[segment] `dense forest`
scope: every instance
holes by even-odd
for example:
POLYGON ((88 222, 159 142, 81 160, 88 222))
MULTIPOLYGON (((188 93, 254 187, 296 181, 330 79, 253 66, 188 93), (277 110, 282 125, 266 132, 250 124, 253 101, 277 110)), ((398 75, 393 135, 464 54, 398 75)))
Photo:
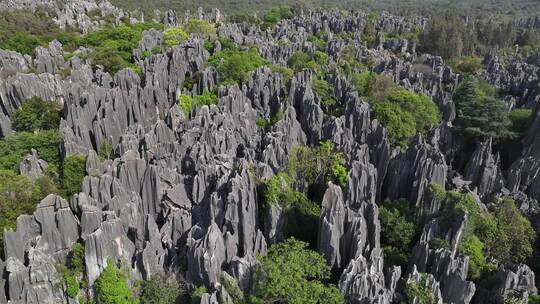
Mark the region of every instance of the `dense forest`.
POLYGON ((201 7, 197 1, 38 1, 16 0, 0 4, 0 303, 92 303, 105 304, 164 303, 242 304, 283 303, 493 303, 497 304, 540 303, 540 190, 540 25, 538 1, 306 1, 293 4, 273 1, 209 1, 201 7))

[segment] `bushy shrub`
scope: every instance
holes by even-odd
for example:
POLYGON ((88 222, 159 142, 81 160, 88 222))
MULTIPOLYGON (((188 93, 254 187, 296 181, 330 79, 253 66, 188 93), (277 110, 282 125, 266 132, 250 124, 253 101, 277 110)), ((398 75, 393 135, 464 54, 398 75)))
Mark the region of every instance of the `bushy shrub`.
POLYGON ((313 82, 313 89, 315 93, 318 97, 320 101, 322 107, 326 113, 330 113, 336 104, 336 100, 334 96, 334 90, 332 86, 326 81, 321 79, 315 79, 313 82))
POLYGON ((378 89, 377 80, 373 84, 373 97, 371 98, 375 117, 387 128, 389 137, 390 143, 404 148, 408 146, 410 139, 419 132, 424 132, 430 127, 439 123, 441 119, 441 115, 437 107, 429 97, 425 95, 416 93, 400 86, 394 86, 388 89, 382 90, 378 89), (383 92, 384 96, 375 96, 376 92, 383 92))
POLYGON ((530 109, 516 109, 509 113, 509 118, 512 123, 512 125, 511 129, 514 133, 523 135, 527 130, 527 127, 531 119, 532 115, 532 110, 530 109))
POLYGON ((34 133, 28 132, 17 132, 1 140, 0 141, 0 169, 5 169, 16 170, 19 164, 26 155, 30 153, 32 148, 38 152, 39 157, 47 161, 51 167, 51 165, 57 168, 61 167, 60 166, 59 145, 61 141, 61 136, 58 130, 48 130, 34 133))
POLYGON ((179 104, 183 111, 186 117, 189 117, 193 109, 205 105, 209 105, 216 104, 218 99, 216 95, 208 91, 208 89, 204 89, 202 94, 194 97, 187 95, 183 94, 179 96, 179 104))
POLYGON ((449 61, 449 65, 455 70, 460 73, 465 74, 471 74, 473 75, 477 73, 483 66, 481 58, 474 56, 468 56, 464 57, 456 58, 454 59, 449 61))
POLYGON ((98 148, 98 149, 97 153, 99 158, 102 160, 106 160, 110 159, 113 153, 113 147, 112 142, 108 139, 106 139, 102 141, 98 148))
MULTIPOLYGON (((49 194, 56 190, 44 187, 43 183, 39 180, 48 178, 44 177, 34 182, 25 176, 19 175, 13 171, 0 169, 0 248, 2 248, 4 237, 3 233, 5 229, 15 228, 17 218, 23 214, 32 214, 39 202, 49 194)), ((4 253, 1 249, 0 253, 4 253)))
POLYGON ((287 83, 288 83, 290 79, 294 76, 294 71, 291 69, 290 68, 278 65, 271 65, 270 67, 273 73, 276 73, 281 74, 286 84, 287 83))
POLYGON ((407 200, 402 199, 397 201, 386 200, 379 210, 379 216, 381 224, 381 243, 384 249, 385 259, 390 265, 399 265, 404 266, 408 263, 408 258, 416 228, 413 208, 407 200))
POLYGON ((316 47, 317 51, 322 53, 320 56, 326 57, 326 62, 329 56, 324 53, 321 52, 325 51, 327 46, 327 42, 324 38, 324 37, 326 33, 324 32, 320 32, 315 35, 311 35, 308 37, 308 41, 309 41, 316 47))
POLYGON ((142 304, 177 304, 184 303, 186 292, 185 287, 172 278, 168 279, 162 275, 157 274, 142 282, 140 300, 142 304))
POLYGON ((305 69, 310 69, 316 72, 316 73, 320 71, 320 66, 316 63, 314 59, 310 57, 307 53, 300 51, 298 51, 293 54, 289 59, 287 63, 290 68, 296 72, 299 72, 305 69))
POLYGON ((405 148, 408 146, 410 140, 416 133, 415 119, 412 113, 404 110, 397 104, 386 102, 379 102, 374 105, 374 111, 375 117, 387 128, 389 140, 391 145, 398 146, 405 148))
POLYGON ((362 41, 364 41, 368 44, 372 44, 374 43, 376 39, 377 31, 374 26, 374 22, 370 20, 368 20, 365 25, 362 31, 362 41))
POLYGON ((270 127, 275 125, 278 122, 283 119, 283 116, 284 114, 280 107, 274 114, 273 114, 269 120, 265 119, 262 118, 257 120, 257 125, 261 128, 266 129, 270 127))
POLYGON ((263 18, 264 23, 263 23, 262 27, 263 29, 267 28, 276 24, 280 21, 284 19, 289 19, 293 17, 294 15, 292 8, 284 6, 279 6, 281 7, 277 7, 273 8, 266 13, 263 18))
POLYGON ((343 298, 339 290, 334 286, 323 283, 330 278, 330 269, 321 255, 316 252, 307 249, 307 244, 293 239, 288 239, 284 243, 276 244, 271 246, 266 257, 260 258, 261 265, 254 277, 253 293, 250 297, 250 303, 266 303, 275 299, 281 299, 285 302, 290 303, 325 303, 332 304, 343 303, 343 298))
POLYGON ((408 299, 410 303, 427 304, 436 304, 437 302, 435 297, 427 285, 428 275, 424 273, 421 274, 420 282, 411 281, 407 282, 405 289, 405 295, 407 299, 408 299))
POLYGON ((188 38, 188 34, 185 30, 180 27, 171 27, 164 30, 163 35, 164 41, 166 46, 170 48, 171 47, 178 45, 182 42, 186 40, 188 38))
POLYGON ((70 260, 70 269, 79 274, 83 273, 85 269, 85 249, 83 244, 79 243, 75 243, 71 251, 70 257, 69 262, 70 260))
POLYGON ((244 295, 242 291, 239 287, 237 281, 230 275, 226 272, 222 272, 220 278, 220 282, 230 296, 232 300, 232 304, 241 304, 245 303, 244 299, 244 295))
POLYGON ((207 293, 207 289, 203 286, 198 286, 193 292, 191 296, 191 304, 200 304, 202 296, 206 293, 207 293))
POLYGON ((512 199, 506 197, 496 202, 493 210, 496 224, 498 229, 499 234, 493 237, 497 238, 492 247, 487 249, 497 260, 505 264, 516 264, 526 262, 533 252, 533 248, 536 239, 536 235, 528 219, 521 213, 512 199))
POLYGON ((210 36, 215 34, 216 28, 215 30, 215 25, 207 20, 204 20, 191 18, 188 21, 184 26, 184 29, 189 33, 195 33, 202 34, 205 36, 210 36))
POLYGON ((482 273, 487 267, 488 263, 484 254, 484 243, 475 235, 469 235, 461 242, 459 248, 460 252, 468 256, 469 256, 469 263, 468 278, 475 280, 479 279, 482 273))
POLYGON ((268 64, 268 62, 261 57, 257 51, 252 49, 248 51, 241 51, 225 50, 214 55, 210 58, 209 63, 218 69, 222 82, 229 83, 241 83, 246 81, 249 73, 260 67, 268 64))
POLYGON ((23 102, 20 108, 15 111, 11 116, 12 126, 15 131, 25 131, 32 132, 38 130, 44 130, 57 129, 60 122, 59 104, 51 101, 45 101, 38 97, 33 97, 23 102))
POLYGON ((304 193, 294 190, 292 177, 286 173, 278 173, 266 182, 263 188, 264 208, 266 209, 272 206, 278 206, 284 210, 287 215, 288 220, 285 229, 286 236, 290 237, 294 237, 307 242, 313 245, 316 244, 316 240, 317 234, 312 232, 317 231, 318 220, 320 213, 320 206, 315 202, 308 199, 304 193))
POLYGON ((86 156, 81 154, 76 154, 68 156, 64 160, 62 170, 62 184, 64 193, 66 197, 70 197, 75 194, 80 192, 82 182, 86 174, 86 156))
POLYGON ((288 171, 294 178, 297 184, 302 185, 304 182, 310 185, 317 184, 324 185, 327 181, 331 181, 343 187, 347 185, 348 179, 345 173, 346 172, 345 163, 343 156, 340 152, 334 150, 333 145, 330 141, 323 141, 318 147, 300 146, 294 146, 291 150, 289 156, 288 171))
MULTIPOLYGON (((454 192, 445 192, 442 203, 444 207, 441 224, 446 227, 450 227, 455 222, 455 218, 467 211, 468 217, 467 226, 459 248, 462 253, 470 256, 470 279, 479 280, 495 268, 493 264, 486 262, 491 260, 502 265, 511 265, 526 262, 532 254, 536 236, 528 219, 521 214, 513 200, 507 197, 496 200, 488 211, 481 209, 474 198, 470 194, 454 192)), ((428 187, 428 192, 435 188, 428 187)))
POLYGON ((360 96, 365 97, 371 97, 373 94, 373 87, 375 82, 377 78, 377 74, 373 72, 365 71, 360 73, 354 73, 352 76, 352 83, 360 96))
POLYGON ((9 11, 0 13, 0 49, 12 50, 20 53, 34 56, 36 47, 41 46, 46 47, 49 42, 55 39, 62 43, 64 50, 73 50, 77 44, 77 41, 80 34, 75 30, 69 27, 61 29, 54 23, 49 16, 39 9, 33 12, 24 10, 14 11, 9 11))
POLYGON ((85 269, 84 250, 84 246, 80 243, 75 243, 70 252, 68 258, 67 265, 60 264, 56 265, 56 269, 59 274, 61 281, 65 287, 65 291, 67 295, 71 298, 76 299, 82 286, 84 282, 80 280, 82 280, 85 269))
POLYGON ((28 33, 22 32, 18 32, 8 39, 2 44, 2 48, 12 50, 18 52, 22 54, 34 55, 34 51, 36 47, 40 46, 43 42, 37 37, 28 33))
POLYGON ((138 23, 136 24, 125 24, 115 27, 106 27, 98 31, 88 33, 80 41, 81 45, 95 49, 91 55, 94 64, 104 66, 105 71, 114 74, 124 68, 131 68, 140 73, 140 69, 134 63, 132 52, 137 46, 142 37, 142 32, 151 28, 162 29, 164 25, 155 23, 138 23))
POLYGON ((190 96, 185 94, 181 94, 178 98, 179 104, 183 111, 185 116, 188 117, 190 116, 192 110, 194 105, 193 98, 190 96))
POLYGON ((97 303, 102 304, 139 304, 128 284, 127 278, 110 260, 107 265, 94 284, 94 289, 97 303))

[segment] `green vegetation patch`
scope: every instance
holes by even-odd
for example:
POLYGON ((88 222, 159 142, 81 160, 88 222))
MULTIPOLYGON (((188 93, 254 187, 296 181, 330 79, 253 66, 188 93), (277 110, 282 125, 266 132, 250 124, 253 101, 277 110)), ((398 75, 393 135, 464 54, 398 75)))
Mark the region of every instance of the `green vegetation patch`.
POLYGON ((18 131, 24 131, 31 132, 41 130, 45 130, 58 129, 60 122, 60 107, 59 103, 50 101, 51 102, 44 101, 38 97, 32 97, 22 103, 21 107, 14 112, 11 116, 13 130, 18 131))
POLYGON ((336 304, 345 302, 339 290, 333 285, 323 283, 330 278, 330 269, 323 258, 319 253, 307 249, 307 244, 293 239, 289 239, 282 243, 272 245, 269 250, 267 256, 260 259, 261 265, 255 274, 253 291, 249 299, 251 303, 267 303, 271 302, 275 299, 281 299, 288 303, 321 303, 336 304))
POLYGON ((89 33, 80 39, 80 43, 82 46, 94 48, 90 55, 94 65, 102 65, 106 71, 113 75, 123 68, 131 68, 140 74, 140 67, 135 64, 133 59, 132 52, 137 46, 142 37, 142 32, 152 28, 159 29, 163 29, 163 25, 158 23, 139 23, 135 24, 123 24, 117 27, 106 27, 98 31, 89 33))
POLYGON ((185 286, 172 278, 167 278, 162 275, 157 274, 142 282, 141 289, 140 302, 143 304, 173 304, 188 303, 186 298, 188 295, 185 286))
POLYGON ((323 185, 329 181, 346 188, 348 181, 347 170, 345 166, 344 156, 333 148, 333 143, 329 141, 322 141, 319 146, 315 147, 303 146, 294 146, 291 150, 289 154, 288 171, 299 184, 306 183, 310 185, 316 184, 323 185))
POLYGON ((194 97, 188 96, 190 95, 183 94, 178 97, 179 104, 183 111, 186 117, 190 117, 192 110, 196 108, 200 107, 204 105, 211 106, 209 105, 217 104, 218 99, 217 96, 206 89, 204 89, 202 94, 194 97))
POLYGON ((128 278, 123 272, 123 271, 116 267, 112 261, 109 261, 108 264, 95 282, 94 285, 95 296, 98 303, 107 304, 139 304, 138 300, 134 295, 128 283, 128 278))
POLYGON ((73 29, 61 29, 52 21, 50 16, 51 12, 39 10, 35 12, 25 11, 4 12, 0 14, 0 49, 6 49, 29 55, 35 55, 35 48, 39 46, 47 47, 49 42, 56 39, 63 44, 64 50, 72 50, 76 49, 79 32, 73 29))
POLYGON ((80 192, 82 182, 86 174, 86 156, 81 154, 75 154, 69 156, 65 158, 63 165, 62 176, 62 183, 64 195, 67 197, 71 197, 71 196, 80 192))
POLYGON ((18 132, 0 140, 0 169, 16 170, 19 164, 26 155, 30 153, 32 148, 38 151, 38 156, 57 168, 61 167, 60 166, 59 145, 62 139, 58 130, 47 130, 34 133, 28 132, 18 132))
POLYGON ((434 294, 433 294, 428 286, 428 274, 424 273, 420 273, 420 282, 410 281, 406 283, 405 290, 405 295, 409 301, 409 302, 413 303, 426 304, 436 304, 437 302, 434 294))
POLYGON ((164 40, 166 47, 172 47, 178 45, 187 39, 189 35, 188 34, 183 28, 179 27, 171 27, 164 30, 163 35, 164 40))
POLYGON ((286 19, 290 19, 294 17, 294 12, 292 8, 287 6, 278 6, 280 7, 275 7, 271 9, 264 15, 263 20, 262 28, 265 29, 270 27, 276 24, 280 21, 286 19))
POLYGON ((83 276, 85 269, 84 250, 84 245, 80 243, 75 243, 68 257, 67 265, 59 264, 56 265, 56 269, 59 274, 61 283, 66 293, 69 297, 76 300, 82 287, 86 282, 83 281, 83 276))
POLYGON ((353 73, 351 77, 358 94, 372 105, 374 118, 378 119, 387 129, 390 142, 393 146, 398 146, 403 148, 407 147, 412 137, 418 133, 425 133, 430 127, 439 123, 442 117, 437 105, 433 102, 431 98, 423 94, 416 93, 401 86, 395 85, 391 79, 386 76, 377 74, 372 72, 365 71, 358 73, 353 73))
POLYGON ((221 78, 220 80, 224 83, 242 83, 247 81, 247 78, 250 72, 254 71, 261 66, 268 65, 268 61, 262 58, 257 51, 258 50, 252 49, 247 51, 229 50, 227 49, 212 56, 209 61, 212 66, 216 67, 219 72, 221 78))
POLYGON ((379 217, 381 224, 381 243, 383 246, 385 257, 385 261, 391 265, 397 265, 405 267, 408 262, 412 244, 415 234, 418 229, 415 222, 415 210, 414 205, 404 199, 393 201, 387 199, 379 209, 379 217))
POLYGON ((476 78, 472 76, 467 76, 462 82, 456 91, 453 97, 456 107, 456 112, 455 126, 457 130, 470 137, 483 139, 490 138, 497 140, 502 139, 513 138, 517 135, 512 130, 512 124, 505 104, 503 101, 491 96, 491 92, 482 86, 480 81, 476 78))
MULTIPOLYGON (((521 213, 512 199, 506 197, 495 201, 490 208, 489 212, 482 209, 470 194, 455 192, 446 192, 442 204, 445 208, 442 213, 442 224, 447 227, 456 221, 456 217, 461 216, 465 211, 468 215, 468 220, 466 230, 459 247, 460 252, 470 257, 469 272, 469 279, 476 281, 485 281, 498 264, 511 265, 525 262, 531 257, 536 236, 529 221, 521 213)), ((431 186, 427 189, 429 195, 441 196, 441 193, 429 194, 431 192, 440 192, 439 186, 431 186)))
POLYGON ((11 170, 0 169, 0 247, 3 248, 4 233, 4 229, 16 229, 16 221, 19 216, 23 214, 32 214, 39 202, 49 194, 58 192, 54 184, 49 178, 45 176, 34 181, 25 176, 18 174, 11 170))

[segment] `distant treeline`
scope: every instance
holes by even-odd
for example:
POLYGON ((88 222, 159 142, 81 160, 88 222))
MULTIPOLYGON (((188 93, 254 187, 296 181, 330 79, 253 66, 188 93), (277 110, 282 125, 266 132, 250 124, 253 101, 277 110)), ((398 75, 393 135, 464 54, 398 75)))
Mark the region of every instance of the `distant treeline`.
POLYGON ((151 1, 129 0, 110 0, 114 5, 131 10, 141 10, 147 12, 152 12, 157 9, 163 10, 172 9, 179 11, 195 11, 199 6, 206 9, 217 8, 226 13, 255 12, 267 10, 278 5, 299 5, 315 7, 362 8, 380 10, 387 10, 401 14, 415 14, 419 12, 429 14, 441 10, 453 9, 465 11, 469 14, 483 14, 481 13, 508 15, 523 15, 532 16, 540 14, 540 2, 536 0, 292 0, 219 0, 157 0, 151 1))

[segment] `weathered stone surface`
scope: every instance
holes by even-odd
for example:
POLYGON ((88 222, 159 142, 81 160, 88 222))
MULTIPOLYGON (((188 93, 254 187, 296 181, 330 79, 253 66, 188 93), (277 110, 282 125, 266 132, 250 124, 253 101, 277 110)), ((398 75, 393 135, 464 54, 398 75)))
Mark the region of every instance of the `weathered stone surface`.
POLYGON ((346 213, 343 196, 343 194, 340 187, 333 184, 329 183, 323 198, 321 214, 319 222, 319 230, 318 251, 324 255, 329 265, 332 267, 341 268, 341 254, 340 250, 341 246, 340 242, 343 234, 344 234, 344 224, 346 213))
POLYGON ((48 166, 47 162, 39 158, 36 150, 31 148, 31 154, 29 154, 23 159, 19 165, 19 170, 21 174, 26 176, 33 180, 35 180, 42 176, 44 171, 48 166))

